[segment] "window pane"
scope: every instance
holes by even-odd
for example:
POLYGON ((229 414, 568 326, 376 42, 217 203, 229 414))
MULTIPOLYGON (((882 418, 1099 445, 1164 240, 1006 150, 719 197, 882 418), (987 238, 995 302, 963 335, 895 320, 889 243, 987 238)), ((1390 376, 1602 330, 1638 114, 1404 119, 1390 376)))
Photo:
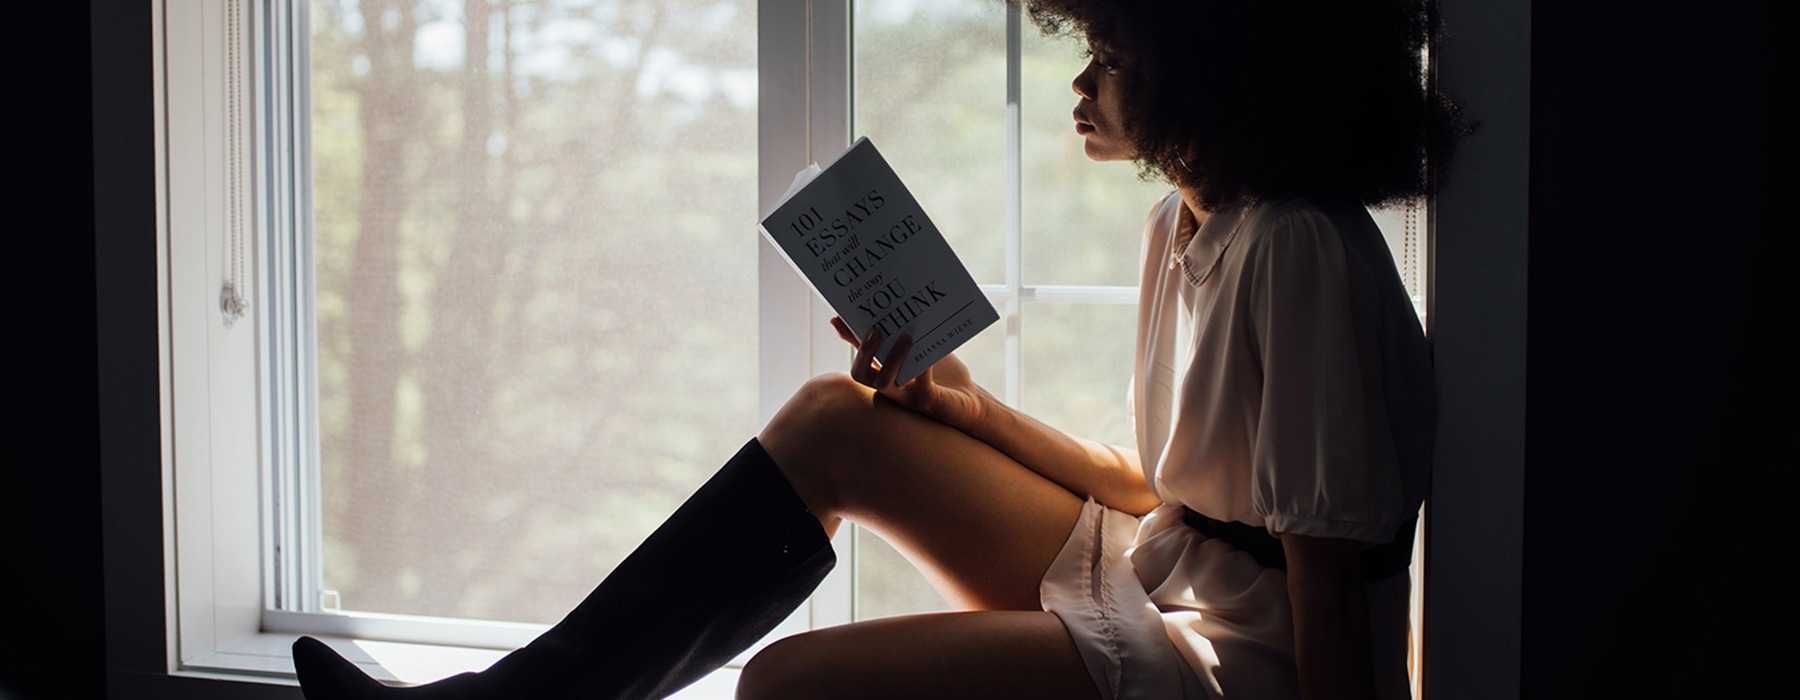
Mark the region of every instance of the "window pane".
POLYGON ((1041 303, 1026 305, 1022 312, 1023 362, 1021 408, 1037 418, 1073 434, 1127 447, 1135 443, 1127 419, 1127 400, 1135 348, 1136 305, 1106 305, 1041 303))
POLYGON ((862 620, 921 613, 947 611, 952 609, 915 567, 887 542, 865 530, 859 530, 856 540, 857 562, 855 619, 862 620))
POLYGON ((312 119, 325 588, 339 591, 344 609, 543 622, 560 618, 756 429, 756 4, 750 0, 693 0, 659 3, 318 0, 312 7, 312 119))
POLYGON ((1006 214, 1006 50, 1004 5, 988 0, 858 0, 854 7, 854 133, 869 137, 882 151, 979 283, 1003 282, 1006 214))
POLYGON ((1138 179, 1134 165, 1128 162, 1095 163, 1084 155, 1083 140, 1075 134, 1071 113, 1078 100, 1070 85, 1085 64, 1081 44, 1067 38, 1045 38, 1028 25, 1023 33, 1021 58, 1022 238, 1024 280, 1025 284, 1137 285, 1143 224, 1152 205, 1173 188, 1166 183, 1138 179))

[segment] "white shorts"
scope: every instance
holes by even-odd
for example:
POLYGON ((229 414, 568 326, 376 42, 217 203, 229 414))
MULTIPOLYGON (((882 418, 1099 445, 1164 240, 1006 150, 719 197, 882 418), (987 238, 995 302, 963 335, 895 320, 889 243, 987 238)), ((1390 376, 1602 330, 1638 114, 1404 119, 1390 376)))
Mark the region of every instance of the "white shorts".
MULTIPOLYGON (((1071 635, 1103 699, 1120 700, 1300 698, 1292 642, 1292 620, 1284 571, 1264 568, 1248 555, 1221 540, 1209 539, 1185 524, 1181 506, 1165 505, 1140 519, 1087 500, 1075 526, 1039 586, 1044 609, 1057 615, 1071 635)), ((1404 574, 1367 584, 1377 697, 1390 700, 1411 696, 1405 662, 1410 579, 1404 574)))

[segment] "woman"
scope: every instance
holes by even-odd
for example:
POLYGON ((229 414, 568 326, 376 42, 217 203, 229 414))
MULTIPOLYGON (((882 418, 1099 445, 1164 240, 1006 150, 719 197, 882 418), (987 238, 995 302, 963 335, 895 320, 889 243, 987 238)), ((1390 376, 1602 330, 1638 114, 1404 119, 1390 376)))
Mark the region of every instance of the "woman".
POLYGON ((765 648, 742 672, 740 698, 944 698, 1403 697, 1410 527, 1427 485, 1435 405, 1427 348, 1411 305, 1365 206, 1421 198, 1432 186, 1426 164, 1446 152, 1454 115, 1422 90, 1418 52, 1429 27, 1423 2, 1325 0, 1045 1, 1025 3, 1042 29, 1087 37, 1093 58, 1076 80, 1075 128, 1093 160, 1128 160, 1177 186, 1147 220, 1133 403, 1138 450, 1095 443, 1062 433, 1006 406, 975 384, 954 356, 897 387, 906 338, 884 360, 870 356, 880 337, 856 338, 837 320, 837 333, 858 348, 850 372, 810 380, 766 427, 559 625, 486 671, 408 689, 383 687, 310 637, 295 643, 296 668, 309 698, 661 697, 720 666, 786 616, 833 564, 828 538, 846 518, 873 530, 902 550, 962 612, 868 621, 795 635, 765 648))

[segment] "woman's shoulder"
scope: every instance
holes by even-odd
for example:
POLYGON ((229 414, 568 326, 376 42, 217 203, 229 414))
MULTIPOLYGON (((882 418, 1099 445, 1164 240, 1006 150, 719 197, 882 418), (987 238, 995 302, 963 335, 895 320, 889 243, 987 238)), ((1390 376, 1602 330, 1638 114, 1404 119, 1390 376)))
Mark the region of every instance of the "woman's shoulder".
POLYGON ((1286 195, 1253 203, 1244 214, 1244 228, 1252 237, 1287 236, 1315 236, 1323 234, 1333 234, 1375 226, 1367 208, 1352 202, 1338 202, 1297 195, 1286 195))
MULTIPOLYGON (((1290 272, 1308 270, 1301 278, 1312 278, 1329 270, 1332 276, 1347 275, 1360 279, 1392 266, 1382 235, 1366 207, 1354 202, 1340 203, 1301 196, 1284 196, 1251 204, 1243 214, 1233 247, 1237 250, 1230 257, 1238 268, 1248 270, 1286 269, 1290 272)), ((1289 282, 1299 282, 1290 275, 1282 278, 1289 282)))

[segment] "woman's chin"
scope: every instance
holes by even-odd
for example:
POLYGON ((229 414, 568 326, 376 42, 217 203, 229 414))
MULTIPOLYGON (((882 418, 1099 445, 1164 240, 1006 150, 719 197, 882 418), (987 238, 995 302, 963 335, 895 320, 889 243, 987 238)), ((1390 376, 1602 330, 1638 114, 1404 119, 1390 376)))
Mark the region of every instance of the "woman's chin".
POLYGON ((1089 138, 1084 141, 1084 153, 1091 160, 1098 162, 1106 162, 1131 160, 1129 153, 1124 149, 1119 148, 1106 144, 1097 143, 1094 139, 1089 138))

